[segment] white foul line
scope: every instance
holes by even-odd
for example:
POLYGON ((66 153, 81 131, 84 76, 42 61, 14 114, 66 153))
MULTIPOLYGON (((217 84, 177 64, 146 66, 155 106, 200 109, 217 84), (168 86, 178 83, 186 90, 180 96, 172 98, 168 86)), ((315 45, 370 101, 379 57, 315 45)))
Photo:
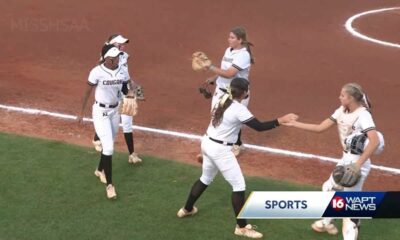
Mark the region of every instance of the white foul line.
MULTIPOLYGON (((340 159, 311 154, 299 152, 280 149, 250 144, 244 144, 245 148, 256 150, 258 151, 271 153, 288 156, 306 159, 317 159, 328 162, 338 163, 340 159)), ((42 115, 49 116, 62 119, 67 119, 74 120, 78 117, 71 115, 65 114, 36 109, 26 108, 4 105, 0 104, 0 109, 4 109, 10 111, 14 111, 28 114, 37 115, 42 115)), ((133 128, 140 131, 149 132, 158 134, 171 136, 189 139, 194 140, 201 140, 202 136, 193 134, 160 129, 152 128, 141 126, 134 125, 133 128)), ((388 167, 383 166, 371 165, 372 168, 378 170, 395 174, 400 174, 400 169, 388 167)), ((89 118, 84 118, 83 121, 92 122, 93 120, 89 118)))
POLYGON ((393 43, 380 40, 367 36, 358 32, 353 28, 352 24, 354 20, 360 17, 371 14, 394 10, 399 9, 400 9, 400 7, 393 7, 391 8, 386 8, 368 11, 360 13, 357 14, 351 17, 346 21, 345 26, 346 30, 356 37, 372 42, 386 46, 400 48, 400 44, 393 43))

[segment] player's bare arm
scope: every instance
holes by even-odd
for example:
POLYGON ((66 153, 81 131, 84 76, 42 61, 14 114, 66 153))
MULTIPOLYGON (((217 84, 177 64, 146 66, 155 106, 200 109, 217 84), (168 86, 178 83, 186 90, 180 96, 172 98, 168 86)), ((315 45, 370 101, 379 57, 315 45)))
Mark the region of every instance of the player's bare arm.
POLYGON ((80 123, 84 122, 83 121, 83 119, 84 111, 85 111, 88 99, 92 91, 94 86, 88 84, 84 94, 84 96, 82 100, 82 107, 80 112, 77 117, 77 121, 80 123))
POLYGON ((365 161, 369 159, 377 148, 379 144, 379 140, 378 135, 376 130, 371 130, 367 132, 367 136, 369 140, 369 142, 365 149, 363 153, 357 161, 356 164, 356 165, 359 169, 365 162, 365 161))
POLYGON ((325 131, 331 127, 335 124, 335 122, 329 118, 318 124, 311 124, 294 121, 287 123, 283 123, 283 125, 290 126, 291 126, 308 131, 314 132, 316 133, 320 133, 325 131))

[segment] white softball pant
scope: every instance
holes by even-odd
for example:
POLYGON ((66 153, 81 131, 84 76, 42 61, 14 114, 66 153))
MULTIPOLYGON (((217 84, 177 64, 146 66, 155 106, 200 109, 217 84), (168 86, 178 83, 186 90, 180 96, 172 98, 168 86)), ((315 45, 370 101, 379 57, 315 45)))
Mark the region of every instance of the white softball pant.
POLYGON ((119 125, 120 116, 118 112, 118 107, 114 108, 107 108, 101 107, 95 103, 92 108, 92 114, 95 131, 100 139, 103 148, 102 153, 105 155, 112 156, 114 149, 114 139, 117 134, 119 125))
MULTIPOLYGON (((338 185, 334 182, 332 175, 330 175, 329 179, 323 183, 322 188, 323 191, 362 191, 363 186, 366 179, 370 171, 371 167, 371 162, 369 158, 362 166, 361 171, 361 177, 358 183, 354 186, 349 188, 338 185)), ((342 230, 343 238, 345 240, 356 240, 358 237, 358 225, 349 218, 343 218, 342 230)), ((343 153, 342 160, 336 165, 344 165, 348 164, 353 163, 358 160, 360 156, 349 153, 343 153)), ((331 218, 324 218, 324 223, 327 224, 331 223, 333 219, 331 218)))
MULTIPOLYGON (((225 93, 224 91, 220 90, 221 89, 217 86, 214 93, 211 104, 211 111, 213 110, 214 106, 218 103, 220 99, 225 93)), ((247 93, 247 98, 243 99, 240 103, 247 107, 248 107, 250 98, 250 89, 247 93)))
POLYGON ((202 175, 200 178, 201 182, 207 185, 211 184, 218 172, 221 172, 225 180, 231 185, 234 192, 241 191, 245 191, 245 181, 240 167, 236 158, 231 150, 233 146, 228 146, 220 144, 210 140, 208 136, 204 136, 202 140, 201 146, 203 158, 202 171, 202 175))
POLYGON ((132 133, 133 129, 133 117, 128 115, 123 114, 119 115, 121 116, 121 121, 123 133, 132 133))

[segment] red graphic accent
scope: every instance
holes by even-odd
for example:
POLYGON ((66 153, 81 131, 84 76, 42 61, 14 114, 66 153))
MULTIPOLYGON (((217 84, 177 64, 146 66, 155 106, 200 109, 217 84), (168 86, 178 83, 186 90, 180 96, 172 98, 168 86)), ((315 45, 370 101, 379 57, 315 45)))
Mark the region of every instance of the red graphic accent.
POLYGON ((344 209, 346 205, 345 199, 341 197, 337 196, 338 197, 333 198, 331 202, 332 208, 336 211, 340 211, 344 209))

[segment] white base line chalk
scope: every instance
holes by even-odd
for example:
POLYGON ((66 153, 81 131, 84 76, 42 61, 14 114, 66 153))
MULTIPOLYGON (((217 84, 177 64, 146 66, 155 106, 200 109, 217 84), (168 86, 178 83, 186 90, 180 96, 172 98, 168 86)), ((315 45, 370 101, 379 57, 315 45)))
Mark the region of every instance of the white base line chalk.
POLYGON ((376 39, 362 34, 354 29, 352 25, 353 23, 356 19, 366 15, 378 13, 388 11, 400 9, 400 7, 393 7, 391 8, 385 8, 367 11, 365 12, 359 13, 351 17, 346 21, 345 26, 346 30, 352 34, 354 36, 362 39, 368 41, 378 44, 391 47, 400 48, 400 44, 393 43, 376 39))
MULTIPOLYGON (((299 158, 306 159, 317 159, 323 161, 329 162, 338 163, 340 159, 311 154, 268 147, 255 145, 251 144, 243 144, 247 149, 251 149, 259 151, 299 158)), ((71 115, 65 114, 36 109, 26 108, 4 105, 0 104, 0 109, 34 115, 42 115, 49 116, 61 119, 75 120, 78 117, 71 115)), ((183 138, 200 141, 203 136, 192 134, 160 129, 152 128, 141 126, 134 125, 133 128, 140 131, 183 138)), ((371 167, 378 170, 394 174, 400 174, 400 169, 382 166, 372 165, 371 167)), ((84 118, 83 121, 92 122, 92 119, 88 118, 84 118)))

